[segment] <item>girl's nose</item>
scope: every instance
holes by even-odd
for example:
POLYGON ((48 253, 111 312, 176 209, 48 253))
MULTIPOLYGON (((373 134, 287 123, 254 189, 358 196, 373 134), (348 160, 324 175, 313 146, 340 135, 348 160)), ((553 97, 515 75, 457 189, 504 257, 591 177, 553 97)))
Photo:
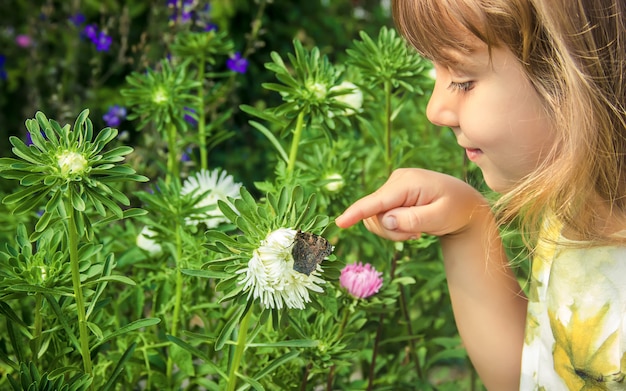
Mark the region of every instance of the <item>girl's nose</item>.
POLYGON ((438 126, 442 126, 454 128, 458 126, 458 118, 457 111, 458 95, 455 91, 451 91, 448 89, 449 81, 437 77, 434 88, 426 109, 426 115, 429 121, 438 126))

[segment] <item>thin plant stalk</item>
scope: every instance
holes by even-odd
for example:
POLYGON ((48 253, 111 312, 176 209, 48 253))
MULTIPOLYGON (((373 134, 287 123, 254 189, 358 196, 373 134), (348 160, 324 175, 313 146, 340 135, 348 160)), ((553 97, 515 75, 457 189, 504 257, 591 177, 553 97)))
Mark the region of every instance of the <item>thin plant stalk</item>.
POLYGON ((168 157, 167 164, 167 169, 166 182, 167 184, 171 183, 172 178, 178 178, 178 171, 177 150, 176 146, 177 142, 177 130, 175 125, 169 124, 167 131, 168 157))
MULTIPOLYGON (((176 223, 176 249, 175 262, 176 266, 175 297, 174 307, 172 317, 172 322, 170 331, 170 335, 175 337, 177 336, 180 313, 182 305, 183 284, 182 265, 182 240, 180 223, 176 223)), ((173 374, 173 361, 170 353, 167 362, 167 378, 173 386, 171 375, 173 374)))
POLYGON ((33 339, 35 341, 33 362, 38 366, 38 362, 39 352, 41 347, 42 329, 42 316, 41 311, 43 302, 43 298, 42 294, 37 293, 35 297, 34 328, 33 339))
MULTIPOLYGON (((367 390, 369 391, 373 390, 375 375, 376 360, 380 341, 382 337, 383 326, 386 312, 382 311, 380 315, 372 353, 372 358, 369 369, 367 390)), ((400 306, 403 312, 403 314, 407 323, 407 328, 409 335, 413 335, 410 319, 407 308, 408 308, 406 301, 406 296, 401 289, 400 302, 400 306)), ((401 254, 396 250, 391 262, 392 266, 390 272, 390 278, 393 282, 395 275, 398 260, 401 254)), ((420 379, 424 379, 424 373, 422 368, 416 355, 412 353, 412 357, 415 362, 416 371, 420 379)), ((413 338, 408 341, 413 351, 415 351, 413 338)))
POLYGON ((79 337, 81 353, 85 373, 92 376, 93 372, 89 346, 89 336, 86 318, 85 306, 80 278, 81 275, 79 266, 78 245, 79 239, 74 214, 74 210, 71 201, 71 197, 65 198, 65 208, 67 216, 68 238, 68 245, 69 249, 71 273, 76 306, 76 310, 78 318, 79 333, 79 337))
POLYGON ((229 372, 227 388, 226 391, 234 391, 236 387, 237 381, 237 377, 236 373, 239 367, 245 348, 247 340, 249 322, 252 312, 253 311, 249 310, 247 312, 241 320, 236 345, 229 372))
POLYGON ((392 136, 391 138, 392 130, 392 119, 391 82, 386 80, 384 84, 385 104, 385 125, 384 123, 385 131, 385 138, 384 142, 385 148, 385 160, 388 173, 390 175, 393 168, 392 155, 392 136))
POLYGON ((205 70, 205 59, 203 55, 198 65, 198 80, 200 84, 198 88, 199 109, 198 114, 198 131, 200 155, 200 167, 205 170, 208 169, 208 153, 206 143, 206 129, 205 125, 206 121, 205 104, 205 92, 204 88, 205 70))
MULTIPOLYGON (((359 299, 355 299, 352 304, 350 310, 343 311, 343 315, 337 335, 337 340, 341 339, 344 331, 347 324, 348 316, 354 306, 359 299)), ((332 391, 334 381, 334 377, 336 366, 334 363, 330 368, 327 378, 327 391, 332 391)))
POLYGON ((289 159, 287 168, 287 172, 288 178, 292 176, 295 166, 299 145, 302 136, 304 121, 304 111, 301 111, 298 115, 294 131, 293 138, 290 150, 289 159))

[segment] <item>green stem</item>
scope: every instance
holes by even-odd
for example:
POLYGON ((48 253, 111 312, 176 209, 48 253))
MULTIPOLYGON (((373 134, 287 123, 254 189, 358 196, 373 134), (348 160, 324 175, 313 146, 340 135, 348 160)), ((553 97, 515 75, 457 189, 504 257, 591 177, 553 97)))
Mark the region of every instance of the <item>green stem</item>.
MULTIPOLYGON (((176 249, 175 260, 176 270, 175 293, 175 300, 172 318, 172 322, 170 332, 169 334, 175 337, 177 336, 179 319, 182 305, 183 284, 182 265, 182 237, 180 224, 177 224, 176 231, 176 249)), ((173 385, 172 381, 173 367, 173 361, 170 353, 167 362, 167 377, 171 385, 173 385)))
POLYGON ((227 391, 234 391, 236 386, 237 380, 236 373, 239 367, 245 348, 247 340, 248 326, 252 311, 248 309, 248 311, 245 315, 241 320, 240 324, 236 347, 234 353, 229 372, 227 391))
POLYGON ((70 260, 70 264, 73 287, 76 304, 76 310, 78 318, 79 334, 80 345, 84 368, 85 373, 92 376, 92 364, 90 356, 88 328, 86 322, 86 315, 81 282, 80 280, 81 272, 80 274, 78 251, 78 243, 79 239, 74 216, 74 211, 71 202, 71 195, 65 199, 65 207, 67 216, 68 228, 68 241, 70 260))
POLYGON ((293 138, 290 150, 289 159, 287 169, 287 176, 290 177, 292 176, 295 166, 299 144, 302 136, 304 120, 304 111, 301 111, 298 115, 296 125, 296 127, 294 131, 293 138))
POLYGON ((388 173, 390 174, 393 168, 392 159, 391 135, 392 131, 392 111, 391 88, 391 84, 389 81, 385 81, 384 85, 385 101, 385 160, 387 168, 388 173))
POLYGON ((201 169, 208 169, 208 152, 206 146, 206 131, 205 126, 206 118, 204 98, 205 93, 204 89, 205 69, 205 59, 203 55, 198 65, 198 80, 200 83, 198 90, 199 105, 198 130, 200 157, 200 165, 201 169))
POLYGON ((33 361, 36 366, 38 365, 38 361, 39 351, 41 347, 42 329, 42 317, 41 313, 42 309, 43 295, 41 294, 36 294, 35 299, 35 309, 34 328, 33 339, 34 343, 33 354, 33 361))
MULTIPOLYGON (((354 299, 351 306, 343 311, 343 314, 339 329, 336 337, 338 341, 342 338, 347 322, 349 314, 353 312, 354 307, 359 299, 354 299)), ((329 368, 329 372, 327 378, 327 385, 326 387, 327 391, 331 391, 333 388, 335 369, 336 371, 336 365, 334 364, 329 368)))
MULTIPOLYGON (((378 352, 379 344, 382 338, 382 334, 384 326, 384 322, 386 317, 386 311, 382 311, 380 315, 372 352, 372 358, 370 364, 368 378, 368 382, 367 391, 373 390, 375 378, 376 370, 376 361, 378 352)), ((390 280, 393 281, 394 279, 398 261, 401 255, 397 250, 394 250, 391 265, 390 276, 390 280)))
POLYGON ((167 167, 166 182, 167 184, 171 183, 171 178, 178 178, 177 144, 177 130, 175 125, 169 124, 167 131, 168 155, 167 167))

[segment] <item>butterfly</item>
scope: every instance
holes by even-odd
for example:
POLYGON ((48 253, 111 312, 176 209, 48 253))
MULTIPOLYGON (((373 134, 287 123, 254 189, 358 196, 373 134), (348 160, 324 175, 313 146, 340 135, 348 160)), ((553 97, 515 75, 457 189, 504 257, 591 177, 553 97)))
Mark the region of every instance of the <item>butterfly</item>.
POLYGON ((324 238, 315 234, 298 230, 295 237, 292 249, 292 254, 294 261, 293 269, 298 272, 303 274, 310 275, 324 259, 332 253, 334 247, 324 238))

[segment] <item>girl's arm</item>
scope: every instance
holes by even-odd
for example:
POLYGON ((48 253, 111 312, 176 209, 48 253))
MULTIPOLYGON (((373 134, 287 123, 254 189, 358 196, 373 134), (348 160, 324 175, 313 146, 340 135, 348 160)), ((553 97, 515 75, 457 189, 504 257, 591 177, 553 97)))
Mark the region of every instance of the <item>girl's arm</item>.
POLYGON ((442 247, 447 280, 457 327, 470 357, 483 382, 489 390, 509 390, 518 389, 525 324, 526 300, 518 283, 508 264, 495 221, 487 202, 477 191, 467 184, 453 177, 430 171, 418 169, 401 169, 395 171, 384 185, 375 192, 357 201, 335 220, 339 227, 346 228, 362 220, 368 229, 377 235, 393 240, 405 240, 418 237, 422 232, 439 236, 442 247))

